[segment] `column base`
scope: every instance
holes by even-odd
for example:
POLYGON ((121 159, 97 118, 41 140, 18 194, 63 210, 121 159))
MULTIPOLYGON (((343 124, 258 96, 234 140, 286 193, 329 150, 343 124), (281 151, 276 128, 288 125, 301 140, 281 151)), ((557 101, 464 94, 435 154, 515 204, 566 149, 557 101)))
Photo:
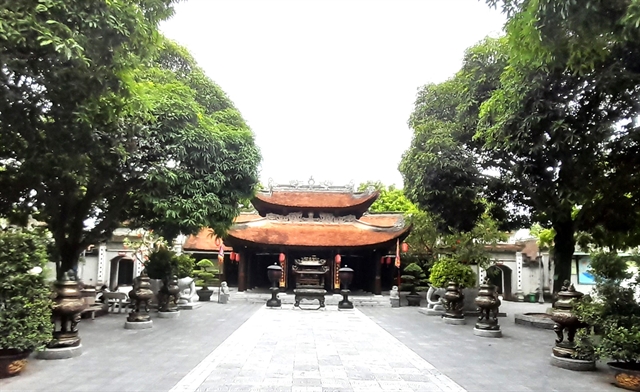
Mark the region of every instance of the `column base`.
POLYGON ((53 348, 46 348, 45 350, 37 352, 36 358, 45 360, 66 359, 76 357, 82 355, 82 344, 73 347, 53 348))
POLYGON ((499 330, 489 330, 474 328, 474 335, 476 336, 492 338, 498 338, 502 337, 502 331, 498 329, 499 330))
POLYGON ((588 371, 595 370, 595 361, 582 360, 578 359, 558 357, 552 354, 551 355, 550 364, 554 366, 559 367, 565 369, 577 371, 588 371))
POLYGON ((147 329, 152 328, 152 326, 153 320, 148 320, 150 321, 136 322, 125 321, 124 328, 127 329, 138 330, 143 329, 147 329))

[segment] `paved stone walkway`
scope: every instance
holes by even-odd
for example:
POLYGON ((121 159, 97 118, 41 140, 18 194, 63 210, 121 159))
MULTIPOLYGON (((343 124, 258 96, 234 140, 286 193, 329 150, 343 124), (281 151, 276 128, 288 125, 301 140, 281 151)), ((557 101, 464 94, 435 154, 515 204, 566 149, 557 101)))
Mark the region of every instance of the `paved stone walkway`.
POLYGON ((321 392, 325 391, 364 392, 395 391, 399 392, 424 391, 465 391, 461 387, 404 345, 358 310, 340 311, 333 307, 318 311, 307 311, 284 306, 280 309, 261 309, 170 390, 174 392, 199 391, 260 391, 321 392))
POLYGON ((499 391, 618 392, 604 365, 600 363, 597 371, 580 373, 557 368, 548 363, 554 339, 553 331, 530 328, 514 324, 513 313, 544 311, 550 305, 504 303, 502 309, 510 316, 500 319, 504 336, 500 339, 481 338, 473 335, 473 317, 463 326, 445 325, 440 318, 422 315, 416 308, 363 307, 352 311, 340 311, 334 306, 318 311, 293 309, 289 305, 280 310, 268 309, 263 305, 239 301, 228 304, 206 303, 199 309, 183 311, 177 319, 159 319, 153 311, 154 327, 148 330, 124 330, 125 314, 110 314, 91 320, 82 320, 80 328, 84 351, 81 357, 51 361, 30 359, 27 369, 20 376, 0 381, 0 391, 72 392, 77 391, 262 391, 283 392, 306 391, 330 392, 351 391, 466 391, 470 392, 499 391))

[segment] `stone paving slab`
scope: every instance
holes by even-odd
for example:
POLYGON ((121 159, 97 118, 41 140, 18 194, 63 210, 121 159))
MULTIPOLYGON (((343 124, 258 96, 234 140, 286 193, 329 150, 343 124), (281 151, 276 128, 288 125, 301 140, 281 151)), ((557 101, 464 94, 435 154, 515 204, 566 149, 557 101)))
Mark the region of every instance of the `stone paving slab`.
POLYGON ((316 311, 306 311, 284 306, 280 309, 262 308, 172 388, 170 392, 205 391, 318 391, 370 392, 387 391, 404 392, 421 391, 435 391, 464 392, 462 388, 367 317, 358 310, 342 311, 332 308, 316 311))
POLYGON ((30 357, 26 368, 20 376, 0 380, 0 391, 44 391, 48 392, 61 391, 67 392, 80 391, 167 391, 200 362, 258 310, 261 306, 250 304, 220 304, 213 302, 204 302, 201 308, 193 310, 183 310, 177 319, 162 319, 157 317, 157 312, 150 312, 154 327, 144 330, 131 330, 123 329, 127 314, 110 313, 95 319, 83 319, 79 325, 84 354, 75 358, 60 360, 41 360, 30 357))
POLYGON ((622 391, 613 385, 613 378, 605 364, 599 363, 596 372, 577 372, 550 366, 550 356, 556 334, 552 331, 515 324, 513 315, 518 313, 533 312, 544 312, 550 304, 531 304, 504 302, 501 311, 507 312, 507 317, 498 319, 503 333, 503 338, 486 338, 473 335, 473 330, 476 318, 467 316, 467 325, 446 325, 440 317, 427 316, 419 313, 417 309, 408 307, 391 309, 361 308, 362 312, 443 373, 470 392, 499 391, 515 391, 530 392, 534 391, 583 392, 617 392, 622 391))

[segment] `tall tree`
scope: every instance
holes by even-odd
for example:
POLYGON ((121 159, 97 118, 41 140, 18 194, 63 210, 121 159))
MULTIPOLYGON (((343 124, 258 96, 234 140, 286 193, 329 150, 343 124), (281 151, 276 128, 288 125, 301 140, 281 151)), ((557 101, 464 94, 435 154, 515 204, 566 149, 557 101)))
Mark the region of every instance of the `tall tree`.
MULTIPOLYGON (((576 71, 569 67, 569 56, 561 66, 555 60, 543 63, 539 57, 527 57, 516 44, 515 31, 525 31, 526 25, 520 30, 511 30, 505 39, 487 40, 468 51, 461 71, 447 84, 456 87, 439 104, 451 102, 446 112, 456 114, 440 126, 427 128, 430 133, 440 132, 440 137, 447 141, 448 164, 441 163, 440 151, 425 147, 435 143, 429 133, 421 135, 427 125, 440 120, 430 114, 415 125, 416 136, 400 167, 416 197, 423 191, 422 203, 439 205, 432 201, 434 192, 450 189, 458 184, 451 180, 449 167, 462 168, 465 178, 463 199, 472 200, 480 195, 493 203, 494 215, 509 205, 530 214, 534 220, 554 229, 554 253, 557 279, 555 288, 569 277, 576 230, 593 231, 596 226, 603 232, 624 234, 601 236, 602 241, 625 238, 639 222, 638 183, 634 174, 638 169, 637 147, 639 138, 637 124, 639 94, 637 76, 614 58, 609 58, 610 66, 603 63, 598 67, 576 71), (444 180, 436 189, 419 190, 423 178, 435 178, 444 180), (455 161, 457 154, 465 159, 455 161)), ((421 106, 439 107, 430 103, 437 99, 425 87, 425 92, 433 97, 418 101, 413 117, 430 112, 421 106)), ((523 15, 515 13, 512 20, 518 21, 523 15)))
POLYGON ((231 224, 238 198, 249 194, 254 181, 259 157, 250 132, 227 98, 194 65, 192 61, 172 45, 161 40, 157 31, 157 23, 171 14, 171 0, 123 0, 88 2, 77 0, 50 0, 38 2, 11 2, 0 8, 0 33, 2 37, 0 77, 0 214, 20 219, 30 214, 47 224, 54 237, 58 279, 66 270, 75 268, 80 254, 87 245, 108 239, 115 228, 126 220, 137 220, 152 228, 162 228, 170 238, 180 230, 191 231, 214 220, 220 229, 231 224), (170 63, 171 58, 185 60, 170 63))

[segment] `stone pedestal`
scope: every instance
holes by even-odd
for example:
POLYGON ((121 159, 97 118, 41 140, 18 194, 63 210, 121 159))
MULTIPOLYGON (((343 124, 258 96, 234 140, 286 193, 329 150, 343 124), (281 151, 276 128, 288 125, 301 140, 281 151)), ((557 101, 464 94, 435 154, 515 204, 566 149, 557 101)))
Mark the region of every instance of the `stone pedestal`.
POLYGON ((463 318, 454 318, 444 317, 442 318, 445 324, 454 325, 464 325, 466 324, 466 320, 463 318))
POLYGON ((498 329, 499 330, 491 330, 474 328, 474 335, 482 337, 497 338, 502 337, 502 331, 498 329))
POLYGON ((178 304, 178 309, 181 310, 191 310, 199 308, 203 305, 202 304, 198 302, 187 302, 189 303, 178 304))
POLYGON ((345 290, 341 290, 341 294, 343 298, 339 303, 338 306, 339 309, 352 309, 354 308, 353 303, 349 300, 348 296, 350 292, 350 290, 346 289, 345 290))
POLYGON ((279 289, 278 287, 272 287, 270 288, 271 294, 271 298, 267 301, 266 306, 269 307, 281 307, 281 301, 278 297, 279 289))
POLYGON ((400 307, 400 299, 398 298, 391 298, 390 301, 391 307, 394 308, 400 307))
POLYGON ((159 311, 158 313, 158 317, 161 318, 175 318, 179 317, 180 313, 180 311, 159 311))
POLYGON ((79 346, 56 348, 47 348, 44 350, 36 353, 36 358, 45 360, 66 359, 76 357, 82 355, 82 344, 77 345, 79 346))
POLYGON ((135 330, 146 329, 152 328, 153 320, 148 320, 150 321, 135 322, 125 321, 124 328, 127 329, 131 329, 135 330))
POLYGON ((584 360, 569 358, 555 356, 554 354, 551 354, 550 363, 551 365, 565 369, 577 371, 588 371, 595 370, 595 362, 593 361, 584 360))

